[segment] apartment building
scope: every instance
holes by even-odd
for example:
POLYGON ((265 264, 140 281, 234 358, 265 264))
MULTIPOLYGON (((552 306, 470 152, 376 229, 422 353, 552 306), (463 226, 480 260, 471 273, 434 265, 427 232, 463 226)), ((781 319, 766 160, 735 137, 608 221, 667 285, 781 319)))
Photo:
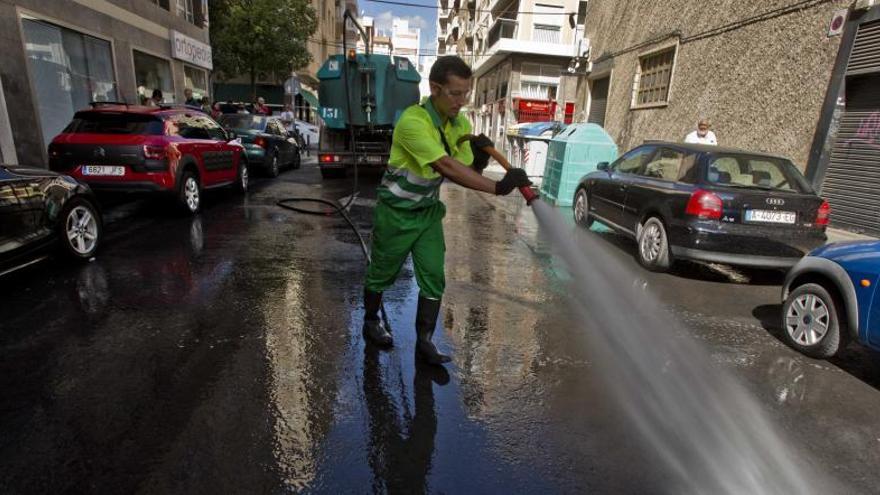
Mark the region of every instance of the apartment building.
POLYGON ((681 141, 702 117, 711 118, 721 145, 789 156, 832 205, 832 226, 880 236, 880 150, 880 7, 875 0, 808 2, 797 0, 756 1, 718 0, 708 10, 703 0, 624 3, 614 0, 590 0, 586 18, 586 33, 592 42, 591 63, 580 87, 580 118, 603 125, 623 151, 650 139, 681 141))
MULTIPOLYGON (((307 48, 311 57, 309 64, 292 74, 299 82, 299 92, 292 96, 292 100, 301 120, 314 121, 318 103, 317 95, 318 85, 317 73, 328 57, 342 52, 343 36, 347 45, 353 48, 357 46, 359 35, 354 27, 345 28, 343 13, 346 9, 356 16, 358 11, 358 5, 357 0, 311 0, 310 4, 316 12, 318 24, 314 33, 307 43, 307 48)), ((266 82, 275 86, 276 90, 280 91, 281 87, 276 80, 266 82)))
POLYGON ((182 102, 185 88, 191 88, 196 96, 208 95, 212 60, 209 42, 207 0, 0 0, 0 41, 6 49, 0 51, 0 158, 3 162, 47 166, 47 145, 70 121, 75 111, 85 108, 93 101, 122 101, 134 104, 151 95, 154 89, 160 89, 166 102, 182 102))
POLYGON ((457 54, 471 64, 474 71, 474 88, 469 111, 476 130, 492 137, 503 146, 502 136, 509 125, 524 122, 552 120, 569 121, 573 118, 578 78, 568 70, 575 59, 587 46, 583 28, 586 12, 586 1, 575 0, 440 0, 438 24, 438 54, 457 54))
POLYGON ((371 53, 388 55, 392 54, 393 48, 392 37, 377 30, 373 17, 365 16, 358 20, 365 32, 367 40, 365 40, 360 35, 357 40, 356 46, 358 53, 364 53, 369 45, 371 53))

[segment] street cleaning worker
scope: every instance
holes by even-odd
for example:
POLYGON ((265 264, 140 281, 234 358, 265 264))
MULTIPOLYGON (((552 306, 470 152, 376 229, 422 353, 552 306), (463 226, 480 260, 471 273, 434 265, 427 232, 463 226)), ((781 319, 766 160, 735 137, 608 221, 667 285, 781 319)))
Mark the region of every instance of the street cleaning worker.
MULTIPOLYGON (((518 187, 531 185, 524 170, 513 169, 497 182, 472 169, 474 153, 469 142, 458 144, 459 138, 471 132, 471 124, 459 112, 469 101, 472 71, 463 60, 455 56, 445 56, 437 59, 431 69, 429 77, 431 96, 420 105, 413 105, 404 111, 394 129, 389 162, 377 192, 378 199, 374 214, 371 259, 365 278, 364 300, 365 316, 363 331, 367 339, 381 346, 390 346, 393 342, 392 336, 381 322, 379 315, 383 291, 392 285, 408 255, 412 256, 419 293, 415 324, 417 336, 416 356, 432 364, 442 364, 450 361, 450 357, 439 353, 432 342, 445 286, 444 262, 445 245, 442 221, 446 208, 439 198, 439 190, 444 178, 470 189, 505 196, 518 187)), ((493 144, 486 136, 479 136, 473 143, 476 149, 493 144)))

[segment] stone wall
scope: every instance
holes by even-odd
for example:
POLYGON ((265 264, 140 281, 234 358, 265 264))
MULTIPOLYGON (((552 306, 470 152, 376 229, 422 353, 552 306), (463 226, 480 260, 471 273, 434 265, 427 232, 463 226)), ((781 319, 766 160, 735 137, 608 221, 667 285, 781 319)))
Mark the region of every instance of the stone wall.
POLYGON ((591 39, 593 66, 613 65, 605 126, 623 151, 650 139, 679 141, 694 128, 697 120, 703 116, 711 119, 720 144, 788 156, 804 170, 841 37, 827 37, 833 12, 849 7, 849 1, 762 0, 758 2, 735 0, 590 0, 586 23, 587 36, 591 39), (668 104, 661 108, 631 109, 634 83, 640 56, 670 44, 678 44, 668 104), (796 5, 804 7, 788 12, 768 13, 796 5), (764 18, 742 22, 766 13, 764 18))

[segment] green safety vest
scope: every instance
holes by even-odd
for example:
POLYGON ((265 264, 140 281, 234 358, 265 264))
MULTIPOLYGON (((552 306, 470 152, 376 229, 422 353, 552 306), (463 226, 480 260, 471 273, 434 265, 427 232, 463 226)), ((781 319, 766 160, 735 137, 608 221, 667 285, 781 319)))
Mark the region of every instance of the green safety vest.
POLYGON ((468 141, 458 145, 458 139, 462 136, 471 133, 471 124, 461 113, 454 119, 448 119, 444 126, 429 97, 422 105, 413 105, 405 110, 395 126, 388 165, 377 191, 378 198, 390 206, 403 209, 423 209, 439 202, 439 189, 444 179, 430 165, 444 156, 449 155, 466 166, 470 166, 474 160, 468 141))

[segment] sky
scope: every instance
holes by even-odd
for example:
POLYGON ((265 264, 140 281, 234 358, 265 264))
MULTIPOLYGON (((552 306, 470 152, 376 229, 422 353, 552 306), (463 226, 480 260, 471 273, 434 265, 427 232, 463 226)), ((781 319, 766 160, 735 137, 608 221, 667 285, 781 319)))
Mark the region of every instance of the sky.
MULTIPOLYGON (((358 0, 358 7, 362 15, 373 17, 378 30, 385 30, 390 32, 392 17, 408 19, 410 28, 421 28, 421 48, 429 54, 434 54, 436 50, 436 25, 438 11, 434 8, 420 8, 416 7, 392 5, 373 2, 369 0, 358 0)), ((411 2, 436 7, 437 3, 429 0, 406 0, 411 2)))

